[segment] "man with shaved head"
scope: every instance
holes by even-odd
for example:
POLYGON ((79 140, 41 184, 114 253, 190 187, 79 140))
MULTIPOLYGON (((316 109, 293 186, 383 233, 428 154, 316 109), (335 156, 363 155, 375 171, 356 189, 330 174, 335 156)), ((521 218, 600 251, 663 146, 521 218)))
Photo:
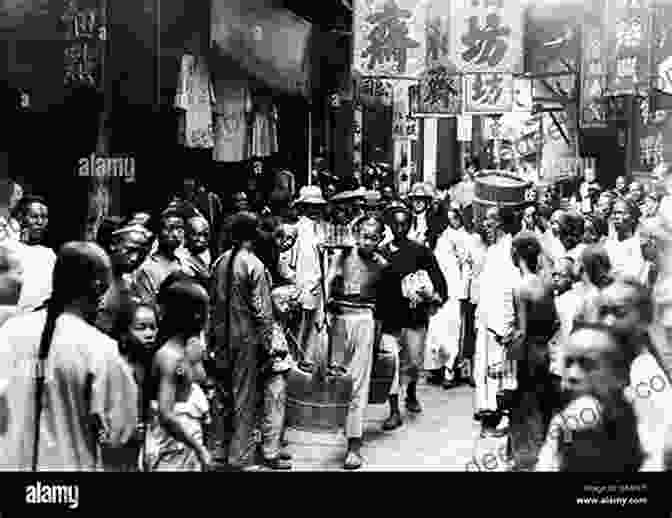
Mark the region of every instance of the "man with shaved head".
POLYGON ((106 253, 95 243, 73 242, 62 246, 54 267, 52 296, 46 308, 11 318, 0 329, 0 387, 4 387, 0 399, 5 407, 5 421, 0 440, 0 470, 19 471, 31 470, 74 471, 97 471, 101 468, 100 443, 109 448, 121 446, 130 438, 137 424, 137 387, 129 367, 121 356, 116 342, 91 325, 96 317, 98 307, 111 282, 111 263, 106 253))
POLYGON ((186 253, 184 258, 185 262, 184 268, 186 273, 192 276, 200 282, 206 285, 210 278, 210 270, 212 262, 212 253, 209 246, 211 237, 210 226, 207 220, 201 216, 195 216, 188 219, 186 227, 185 240, 186 253))

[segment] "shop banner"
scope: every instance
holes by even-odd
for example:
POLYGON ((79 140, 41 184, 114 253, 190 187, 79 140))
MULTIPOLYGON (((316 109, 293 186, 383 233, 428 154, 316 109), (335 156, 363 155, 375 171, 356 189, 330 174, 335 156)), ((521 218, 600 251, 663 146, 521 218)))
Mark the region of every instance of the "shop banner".
POLYGON ((309 63, 308 54, 311 24, 288 10, 272 8, 261 0, 213 0, 212 5, 211 38, 218 51, 230 57, 249 73, 267 83, 270 87, 293 93, 299 93, 305 96, 309 96, 309 63))
POLYGON ((453 22, 452 39, 454 44, 451 50, 452 61, 460 72, 465 73, 486 72, 491 73, 495 72, 512 74, 522 72, 522 65, 524 26, 524 3, 519 0, 452 0, 452 17, 453 22))
POLYGON ((426 8, 426 27, 425 31, 426 51, 426 68, 430 70, 435 67, 440 66, 448 66, 454 69, 454 65, 451 61, 450 49, 451 45, 451 4, 453 0, 425 0, 429 2, 426 8))
POLYGON ((393 105, 394 109, 393 114, 393 130, 392 135, 394 139, 417 139, 417 122, 415 118, 411 116, 409 108, 409 81, 398 81, 394 87, 393 100, 393 105))
POLYGON ((607 126, 607 111, 604 97, 608 84, 608 72, 607 63, 609 55, 607 44, 605 21, 606 9, 609 0, 602 0, 601 10, 602 16, 588 19, 582 26, 583 52, 583 69, 581 100, 581 116, 580 120, 582 128, 602 128, 607 126))
POLYGON ((354 6, 354 44, 353 71, 364 76, 419 77, 425 67, 426 54, 425 45, 426 2, 422 0, 357 0, 354 6))
POLYGON ((464 75, 464 114, 494 114, 511 112, 513 108, 514 78, 512 74, 490 73, 477 73, 464 75))
POLYGON ((644 91, 648 92, 649 84, 649 54, 651 42, 651 12, 648 0, 609 0, 608 5, 607 18, 609 59, 609 79, 608 88, 610 95, 632 95, 644 91))
POLYGON ((419 83, 410 88, 409 94, 411 113, 414 117, 453 117, 462 112, 462 81, 460 76, 454 73, 454 69, 443 65, 439 65, 427 71, 422 77, 419 83))

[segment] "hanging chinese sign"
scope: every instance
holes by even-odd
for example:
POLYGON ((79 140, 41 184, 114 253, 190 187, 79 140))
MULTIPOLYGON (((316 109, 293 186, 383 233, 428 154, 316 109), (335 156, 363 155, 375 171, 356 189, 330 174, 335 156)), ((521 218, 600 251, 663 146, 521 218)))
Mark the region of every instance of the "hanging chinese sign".
POLYGON ((604 15, 606 7, 603 2, 601 11, 602 16, 589 20, 582 26, 583 50, 583 70, 581 100, 581 126, 585 128, 592 128, 607 127, 607 113, 604 95, 606 91, 608 79, 608 71, 607 67, 608 53, 606 46, 604 15))
POLYGON ((372 77, 368 77, 361 80, 358 84, 357 96, 363 104, 381 104, 387 106, 392 106, 393 102, 393 82, 372 77))
POLYGON ((410 106, 411 114, 415 117, 453 117, 462 112, 462 86, 461 77, 454 73, 447 67, 440 65, 428 70, 422 77, 418 84, 409 89, 410 106))
POLYGON ((514 80, 513 75, 509 74, 495 73, 477 73, 464 75, 464 114, 493 114, 511 112, 513 108, 514 80))
POLYGON ((354 48, 353 71, 365 76, 408 77, 418 77, 424 68, 426 59, 425 44, 425 31, 426 9, 422 0, 361 0, 355 3, 354 18, 354 48))
POLYGON ((524 31, 524 3, 518 0, 454 0, 452 15, 453 22, 451 60, 460 72, 465 73, 485 72, 490 73, 496 72, 509 74, 522 72, 523 37, 524 31))
POLYGON ((400 81, 394 86, 393 107, 393 129, 392 134, 394 139, 417 139, 417 122, 415 118, 411 116, 409 108, 409 86, 407 81, 400 81))
POLYGON ((649 73, 649 54, 651 42, 650 33, 650 12, 648 0, 610 0, 608 4, 607 25, 608 30, 609 68, 609 79, 608 90, 611 95, 633 95, 642 90, 648 91, 649 73))

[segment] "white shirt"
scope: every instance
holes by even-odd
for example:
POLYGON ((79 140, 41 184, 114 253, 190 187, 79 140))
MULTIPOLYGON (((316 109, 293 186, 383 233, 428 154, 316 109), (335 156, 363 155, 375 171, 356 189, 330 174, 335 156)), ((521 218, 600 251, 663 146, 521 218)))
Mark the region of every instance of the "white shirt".
POLYGON ((28 245, 21 243, 17 248, 23 268, 23 284, 19 301, 18 307, 20 311, 31 311, 43 304, 46 300, 50 298, 52 290, 52 277, 56 259, 56 255, 52 249, 39 245, 28 245))
POLYGON ((612 267, 613 274, 630 277, 639 278, 644 264, 644 260, 641 251, 641 241, 638 235, 635 235, 622 241, 615 239, 610 239, 605 242, 605 249, 608 254, 612 267))
MULTIPOLYGON (((79 318, 69 314, 62 314, 57 320, 46 368, 45 391, 45 405, 41 419, 38 470, 87 471, 100 469, 100 458, 96 452, 98 443, 92 435, 91 425, 95 416, 104 424, 110 443, 117 447, 129 439, 137 424, 137 387, 130 368, 121 356, 116 342, 79 318)), ((0 396, 8 409, 7 432, 0 436, 0 471, 23 471, 31 469, 33 450, 35 365, 40 339, 46 320, 46 310, 21 315, 7 321, 0 330, 0 387, 5 386, 0 396)))
POLYGON ((507 336, 513 329, 516 319, 514 303, 514 291, 520 281, 520 273, 513 264, 511 256, 511 249, 512 239, 510 235, 506 235, 497 243, 491 246, 486 253, 485 264, 480 278, 481 294, 478 307, 479 321, 486 325, 489 329, 502 336, 507 336))
POLYGON ((672 389, 666 376, 653 355, 647 351, 639 355, 632 363, 630 371, 630 386, 625 390, 626 397, 632 404, 637 417, 640 440, 647 457, 640 471, 663 471, 663 463, 664 432, 666 424, 672 422, 672 389))
POLYGON ((304 309, 309 310, 316 310, 319 306, 322 287, 322 272, 320 263, 321 259, 317 247, 319 243, 316 228, 317 223, 309 218, 305 217, 301 217, 297 224, 296 257, 296 282, 297 286, 301 291, 301 304, 304 309))

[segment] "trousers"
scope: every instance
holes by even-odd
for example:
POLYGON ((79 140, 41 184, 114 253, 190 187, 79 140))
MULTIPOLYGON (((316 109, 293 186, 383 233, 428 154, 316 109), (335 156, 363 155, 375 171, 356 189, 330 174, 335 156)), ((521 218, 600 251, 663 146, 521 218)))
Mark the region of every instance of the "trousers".
POLYGON ((497 395, 501 390, 515 390, 517 386, 516 377, 516 362, 507 359, 506 351, 504 347, 498 343, 493 333, 488 330, 483 324, 479 324, 476 341, 476 348, 474 358, 474 370, 473 374, 476 387, 475 392, 475 406, 478 411, 494 411, 498 410, 497 395))
POLYGON ((406 385, 410 382, 417 382, 424 363, 425 345, 427 333, 427 327, 423 326, 414 329, 408 328, 403 329, 399 332, 393 333, 383 333, 380 346, 382 352, 394 355, 395 359, 395 373, 390 391, 390 395, 394 396, 399 395, 401 385, 406 385))
POLYGON ((368 401, 373 360, 373 348, 375 337, 375 322, 372 310, 367 308, 360 308, 342 307, 334 317, 331 336, 333 352, 332 362, 340 365, 346 368, 348 375, 353 379, 353 390, 346 421, 345 432, 347 438, 359 438, 363 437, 364 421, 364 412, 368 401))
POLYGON ((287 384, 284 374, 272 374, 263 380, 263 406, 261 420, 261 441, 262 452, 265 459, 270 460, 276 459, 280 453, 282 446, 281 441, 283 436, 287 396, 287 384))

